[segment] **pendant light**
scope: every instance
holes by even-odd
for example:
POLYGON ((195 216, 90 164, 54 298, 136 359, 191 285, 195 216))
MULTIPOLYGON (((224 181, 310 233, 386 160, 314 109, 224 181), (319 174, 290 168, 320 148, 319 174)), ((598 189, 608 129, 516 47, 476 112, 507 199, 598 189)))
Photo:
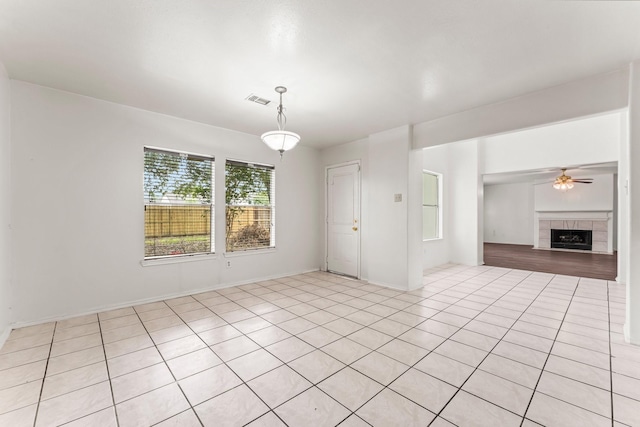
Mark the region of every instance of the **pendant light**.
POLYGON ((293 132, 285 131, 286 119, 282 102, 282 94, 287 92, 287 87, 279 86, 274 89, 280 95, 280 102, 277 110, 278 112, 277 118, 278 130, 267 132, 261 135, 262 141, 270 148, 280 152, 280 156, 282 157, 283 153, 294 148, 300 140, 300 136, 293 132))

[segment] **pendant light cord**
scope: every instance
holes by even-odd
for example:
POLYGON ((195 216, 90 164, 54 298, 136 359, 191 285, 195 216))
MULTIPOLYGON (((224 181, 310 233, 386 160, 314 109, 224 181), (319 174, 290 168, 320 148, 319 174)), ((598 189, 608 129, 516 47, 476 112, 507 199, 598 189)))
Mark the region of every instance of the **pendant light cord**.
POLYGON ((282 103, 282 93, 280 93, 280 102, 278 108, 277 122, 279 131, 280 130, 284 130, 286 125, 286 120, 287 122, 286 116, 284 113, 284 109, 282 103))

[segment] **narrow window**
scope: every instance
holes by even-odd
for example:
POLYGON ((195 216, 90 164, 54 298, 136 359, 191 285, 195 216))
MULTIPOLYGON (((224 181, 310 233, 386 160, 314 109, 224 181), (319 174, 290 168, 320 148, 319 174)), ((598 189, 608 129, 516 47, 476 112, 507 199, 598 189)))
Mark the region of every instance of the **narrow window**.
POLYGON ((214 252, 213 202, 214 161, 213 157, 168 151, 145 147, 144 156, 145 259, 161 257, 170 257, 214 252))
POLYGON ((225 170, 226 202, 226 251, 231 252, 275 247, 275 173, 274 166, 227 160, 225 170))
POLYGON ((441 204, 440 185, 441 175, 433 172, 423 171, 423 240, 437 239, 441 237, 441 204))

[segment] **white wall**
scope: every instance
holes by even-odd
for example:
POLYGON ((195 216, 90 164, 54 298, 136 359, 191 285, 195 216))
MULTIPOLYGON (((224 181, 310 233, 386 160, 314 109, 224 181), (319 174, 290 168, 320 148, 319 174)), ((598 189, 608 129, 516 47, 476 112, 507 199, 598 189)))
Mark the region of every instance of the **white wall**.
POLYGON ((411 138, 408 142, 407 174, 408 176, 407 193, 407 251, 408 289, 417 289, 423 287, 423 214, 422 210, 423 196, 423 155, 422 150, 411 150, 411 138))
POLYGON ((407 242, 408 232, 407 228, 408 176, 407 166, 410 141, 409 127, 403 127, 369 136, 370 191, 369 198, 369 234, 372 244, 369 248, 368 271, 370 281, 381 285, 406 288, 408 278, 407 263, 408 251, 407 242), (402 202, 394 202, 394 194, 402 194, 402 202))
POLYGON ((621 123, 623 112, 618 111, 569 121, 495 136, 484 139, 484 153, 483 158, 485 174, 532 170, 617 161, 619 157, 619 147, 621 135, 621 123))
POLYGON ((627 300, 626 321, 624 329, 626 339, 633 344, 640 345, 640 265, 638 261, 640 257, 640 121, 640 60, 632 64, 630 73, 628 145, 628 161, 624 179, 628 178, 629 190, 627 194, 630 214, 627 219, 628 233, 627 247, 630 262, 627 271, 627 300))
POLYGON ((21 323, 77 314, 130 303, 224 286, 236 283, 318 269, 321 209, 316 189, 321 188, 317 150, 301 146, 286 154, 281 163, 277 153, 265 148, 258 137, 15 81, 12 85, 13 147, 12 160, 15 269, 16 311, 15 320, 21 323), (143 200, 142 187, 143 149, 145 145, 216 155, 216 230, 218 254, 200 261, 142 267, 143 249, 143 200), (232 158, 276 165, 276 251, 226 258, 222 255, 224 226, 224 158, 232 158), (232 268, 224 268, 228 258, 232 262, 232 268))
POLYGON ((520 130, 565 121, 609 111, 626 108, 628 101, 628 82, 629 70, 624 69, 545 89, 501 102, 482 106, 438 119, 414 125, 414 148, 423 148, 436 145, 520 130))
POLYGON ((425 269, 448 262, 470 265, 478 264, 479 224, 478 197, 480 197, 478 185, 480 178, 478 160, 478 145, 476 140, 462 142, 432 147, 423 150, 423 168, 429 170, 443 174, 443 235, 442 239, 423 242, 422 262, 425 269))
POLYGON ((535 185, 535 211, 614 211, 614 178, 612 174, 596 175, 591 174, 589 177, 593 178, 592 184, 582 184, 576 183, 572 190, 560 191, 554 188, 551 184, 541 185, 535 185))
MULTIPOLYGON (((421 225, 421 214, 419 210, 421 197, 421 187, 409 182, 409 176, 419 177, 421 169, 421 152, 410 150, 411 140, 411 129, 408 125, 398 128, 375 134, 361 140, 326 149, 321 152, 322 180, 324 182, 325 167, 353 161, 360 161, 361 167, 361 261, 361 278, 375 284, 403 289, 410 289, 421 286, 422 269, 420 259, 421 225), (402 194, 402 202, 394 202, 394 194, 402 194), (408 206, 413 206, 411 216, 408 206)), ((321 262, 325 265, 324 249, 326 245, 324 238, 325 225, 323 220, 323 252, 321 262)), ((323 203, 327 193, 322 191, 323 203)))
POLYGON ((6 71, 2 63, 0 63, 0 348, 10 332, 9 326, 13 319, 11 303, 12 299, 11 291, 12 277, 12 254, 11 245, 12 241, 11 222, 11 174, 12 166, 11 162, 10 91, 10 82, 6 71))
POLYGON ((479 168, 479 144, 474 140, 450 144, 450 160, 449 165, 450 173, 449 182, 450 212, 447 218, 451 223, 449 227, 450 240, 450 256, 451 262, 468 265, 477 265, 480 261, 479 246, 481 235, 479 225, 480 204, 479 204, 481 176, 479 168))
POLYGON ((450 201, 450 194, 449 183, 454 179, 449 172, 449 145, 439 145, 441 146, 430 147, 422 150, 423 156, 423 169, 441 174, 442 178, 442 216, 441 220, 442 228, 442 236, 438 239, 423 241, 422 245, 423 249, 422 254, 423 268, 427 269, 450 262, 449 237, 449 228, 452 221, 449 221, 450 213, 449 207, 450 201))
POLYGON ((525 245, 533 245, 534 221, 534 186, 530 183, 516 183, 510 184, 484 185, 484 242, 525 245))
POLYGON ((618 257, 617 281, 621 283, 628 283, 629 263, 630 265, 629 253, 630 247, 629 238, 630 216, 629 185, 630 154, 629 139, 629 124, 630 120, 627 112, 622 118, 621 123, 621 137, 619 150, 618 175, 618 218, 617 222, 618 232, 618 239, 617 243, 618 257))

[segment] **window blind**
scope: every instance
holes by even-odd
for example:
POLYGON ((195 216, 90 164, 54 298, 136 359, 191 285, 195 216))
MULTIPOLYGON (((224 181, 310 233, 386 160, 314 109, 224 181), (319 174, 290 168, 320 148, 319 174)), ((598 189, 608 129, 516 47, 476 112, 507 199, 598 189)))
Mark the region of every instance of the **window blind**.
POLYGON ((144 179, 145 243, 145 259, 214 252, 214 229, 212 222, 214 215, 213 196, 214 188, 214 157, 144 147, 144 179))
POLYGON ((275 167, 271 165, 244 162, 235 160, 227 160, 225 167, 226 207, 226 251, 230 252, 275 247, 275 167))

